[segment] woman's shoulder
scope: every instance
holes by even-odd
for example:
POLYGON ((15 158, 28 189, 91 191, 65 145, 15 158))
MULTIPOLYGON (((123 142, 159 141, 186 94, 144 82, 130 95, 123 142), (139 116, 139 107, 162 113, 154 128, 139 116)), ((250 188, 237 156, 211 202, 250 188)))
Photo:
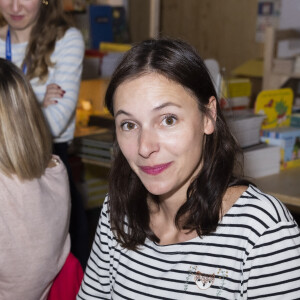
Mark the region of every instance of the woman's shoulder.
POLYGON ((71 27, 67 29, 64 35, 60 41, 65 41, 63 42, 69 41, 73 41, 74 39, 74 43, 83 42, 83 36, 80 30, 74 27, 71 27))
POLYGON ((103 203, 102 207, 101 212, 107 216, 109 215, 109 197, 110 196, 106 195, 104 200, 103 203))
POLYGON ((61 57, 63 54, 70 53, 70 52, 78 54, 83 55, 85 47, 84 41, 83 37, 81 33, 78 29, 74 27, 70 27, 65 33, 63 37, 59 40, 56 43, 55 50, 53 54, 55 56, 57 55, 61 57))
POLYGON ((249 186, 240 197, 233 206, 233 213, 238 214, 242 214, 259 222, 260 223, 264 223, 267 228, 271 227, 281 222, 294 222, 293 218, 291 214, 286 207, 280 200, 275 197, 260 190, 259 188, 252 185, 249 186))
POLYGON ((48 164, 46 171, 57 171, 61 172, 61 171, 66 169, 64 165, 59 156, 55 155, 52 155, 52 156, 48 164))

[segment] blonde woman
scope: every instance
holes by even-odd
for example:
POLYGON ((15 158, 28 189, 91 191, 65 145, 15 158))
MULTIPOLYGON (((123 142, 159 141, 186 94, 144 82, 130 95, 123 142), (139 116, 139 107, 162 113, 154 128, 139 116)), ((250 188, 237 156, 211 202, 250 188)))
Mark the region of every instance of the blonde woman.
POLYGON ((23 299, 46 299, 53 280, 62 268, 70 251, 70 238, 68 232, 70 209, 70 199, 67 172, 59 157, 52 155, 52 144, 49 130, 30 84, 23 76, 21 70, 6 60, 0 58, 0 191, 0 288, 0 300, 23 299))
POLYGON ((63 11, 63 0, 0 0, 0 11, 2 15, 2 22, 0 19, 0 56, 11 61, 23 70, 31 84, 45 116, 53 138, 53 153, 59 155, 67 167, 70 180, 72 204, 71 223, 70 231, 72 239, 72 250, 84 266, 88 256, 88 248, 84 245, 88 245, 86 217, 84 212, 82 200, 73 183, 68 160, 68 147, 74 136, 75 122, 75 111, 77 102, 82 70, 82 62, 84 54, 84 42, 81 34, 72 24, 63 11))

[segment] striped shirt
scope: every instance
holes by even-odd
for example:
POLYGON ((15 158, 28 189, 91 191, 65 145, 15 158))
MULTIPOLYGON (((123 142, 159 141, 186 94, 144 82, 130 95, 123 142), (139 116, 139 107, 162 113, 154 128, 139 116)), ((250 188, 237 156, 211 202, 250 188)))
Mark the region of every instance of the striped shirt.
POLYGON ((278 200, 272 196, 263 193, 255 187, 250 185, 225 215, 220 222, 216 232, 201 238, 197 237, 182 243, 167 245, 159 245, 147 239, 137 252, 122 248, 116 241, 110 227, 110 219, 108 211, 108 199, 105 200, 85 274, 77 299, 134 299, 138 300, 145 299, 189 299, 300 299, 300 235, 299 228, 287 208, 278 200))
MULTIPOLYGON (((80 31, 75 28, 69 28, 66 32, 63 38, 57 41, 55 47, 54 51, 51 56, 51 61, 55 64, 53 68, 49 68, 49 75, 47 80, 45 83, 41 83, 38 78, 31 79, 31 82, 33 89, 40 103, 42 103, 45 95, 47 85, 54 83, 59 85, 66 92, 62 98, 57 98, 58 103, 42 109, 48 123, 55 143, 63 142, 67 142, 73 139, 75 127, 76 108, 81 78, 82 68, 82 64, 84 53, 84 42, 80 31)), ((12 60, 19 68, 23 61, 28 43, 24 43, 11 44, 12 60)), ((6 42, 0 39, 0 57, 6 58, 5 57, 6 42)))

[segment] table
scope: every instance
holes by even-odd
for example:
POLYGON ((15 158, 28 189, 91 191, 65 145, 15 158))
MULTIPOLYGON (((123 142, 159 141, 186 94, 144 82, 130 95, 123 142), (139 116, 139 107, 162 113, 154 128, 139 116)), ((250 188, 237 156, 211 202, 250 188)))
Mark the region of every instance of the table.
POLYGON ((280 173, 264 177, 253 179, 252 181, 263 191, 272 195, 276 197, 289 206, 290 209, 300 212, 300 167, 294 167, 296 168, 291 168, 279 171, 280 173))

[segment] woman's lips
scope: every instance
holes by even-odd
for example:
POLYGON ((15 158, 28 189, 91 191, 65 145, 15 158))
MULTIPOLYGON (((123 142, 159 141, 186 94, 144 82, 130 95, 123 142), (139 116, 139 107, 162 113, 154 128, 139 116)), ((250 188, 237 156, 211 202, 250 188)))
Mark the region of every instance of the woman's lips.
POLYGON ((163 164, 152 166, 144 166, 140 167, 141 170, 146 173, 150 175, 157 175, 159 174, 168 168, 172 163, 173 162, 168 162, 170 163, 163 164))
POLYGON ((10 16, 12 20, 17 21, 19 21, 23 19, 23 15, 12 15, 10 16))

